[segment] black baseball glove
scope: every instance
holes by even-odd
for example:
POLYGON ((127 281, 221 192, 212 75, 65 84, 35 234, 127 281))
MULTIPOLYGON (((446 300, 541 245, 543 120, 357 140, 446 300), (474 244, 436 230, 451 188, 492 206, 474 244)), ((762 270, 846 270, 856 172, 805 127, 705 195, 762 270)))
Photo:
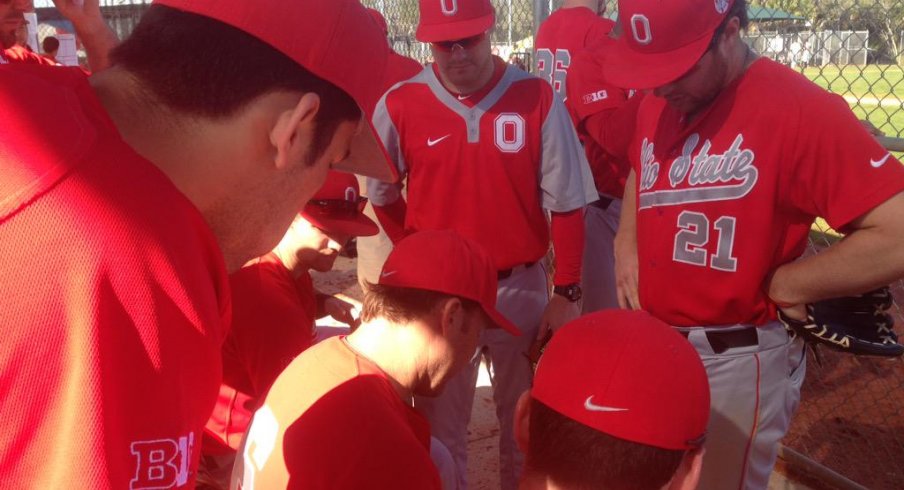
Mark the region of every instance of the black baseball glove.
POLYGON ((895 321, 889 311, 893 302, 889 287, 884 287, 861 295, 829 299, 807 305, 807 319, 803 321, 789 318, 779 309, 779 319, 792 335, 800 335, 806 342, 825 345, 836 350, 852 354, 888 357, 896 357, 904 354, 904 346, 898 343, 898 338, 892 329, 895 321))

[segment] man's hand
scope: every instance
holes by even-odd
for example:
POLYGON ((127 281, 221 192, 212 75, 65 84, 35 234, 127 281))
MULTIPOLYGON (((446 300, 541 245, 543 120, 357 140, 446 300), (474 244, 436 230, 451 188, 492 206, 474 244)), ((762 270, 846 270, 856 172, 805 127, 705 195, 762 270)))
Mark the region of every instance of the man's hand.
POLYGON ((346 298, 346 300, 340 299, 332 295, 324 301, 324 312, 335 320, 347 324, 353 331, 360 323, 360 318, 361 304, 350 298, 346 298))
POLYGON ((53 0, 54 4, 59 12, 72 23, 86 51, 90 67, 93 72, 98 72, 110 66, 109 53, 119 42, 116 35, 103 19, 98 0, 53 0))
POLYGON ((578 302, 573 302, 564 297, 557 294, 553 294, 541 318, 540 327, 536 338, 539 342, 546 338, 549 332, 553 333, 564 325, 580 316, 580 310, 578 302))
POLYGON ((617 235, 614 242, 615 262, 615 273, 617 293, 617 297, 620 307, 624 309, 632 309, 637 310, 641 309, 638 290, 638 280, 639 272, 638 257, 636 241, 617 235))

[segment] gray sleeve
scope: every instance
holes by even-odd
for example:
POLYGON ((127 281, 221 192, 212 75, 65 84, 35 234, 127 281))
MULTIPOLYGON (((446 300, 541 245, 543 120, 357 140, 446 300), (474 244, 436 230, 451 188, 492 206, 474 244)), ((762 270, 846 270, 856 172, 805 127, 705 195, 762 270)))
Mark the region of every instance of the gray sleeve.
POLYGON ((379 206, 392 204, 400 198, 402 186, 401 182, 407 170, 400 148, 400 137, 394 122, 389 114, 386 101, 391 89, 381 98, 376 107, 372 122, 376 131, 382 142, 391 162, 397 167, 399 174, 399 183, 389 183, 367 177, 367 195, 372 204, 379 206))
POLYGON ((576 132, 560 97, 554 95, 554 100, 542 128, 542 161, 540 167, 540 182, 543 208, 553 212, 566 212, 581 208, 599 199, 588 162, 576 132))

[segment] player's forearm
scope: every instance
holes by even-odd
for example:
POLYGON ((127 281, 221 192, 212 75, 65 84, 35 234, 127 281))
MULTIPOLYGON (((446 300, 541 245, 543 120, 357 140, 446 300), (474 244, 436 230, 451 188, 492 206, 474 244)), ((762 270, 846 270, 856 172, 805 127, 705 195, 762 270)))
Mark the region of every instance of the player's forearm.
POLYGON ((564 213, 553 212, 551 218, 551 232, 556 261, 556 267, 553 281, 555 285, 567 285, 580 283, 585 237, 583 209, 578 209, 564 213))
POLYGON ((863 293, 904 277, 904 237, 892 237, 878 230, 859 230, 842 241, 815 255, 786 264, 778 268, 773 275, 769 289, 769 295, 778 305, 794 305, 813 302, 825 299, 863 293))
POLYGON ((77 36, 81 41, 85 49, 88 61, 91 71, 95 73, 104 70, 110 66, 110 52, 119 44, 119 40, 110 27, 106 24, 102 18, 94 18, 80 22, 75 27, 77 36))
POLYGON ((632 246, 636 248, 636 206, 635 173, 632 168, 626 180, 622 204, 619 224, 615 239, 617 247, 620 243, 632 246))
POLYGON ((847 236, 840 242, 815 255, 783 265, 775 271, 769 284, 769 295, 778 305, 797 305, 842 296, 858 294, 877 288, 904 277, 904 194, 899 194, 869 214, 863 225, 847 236))

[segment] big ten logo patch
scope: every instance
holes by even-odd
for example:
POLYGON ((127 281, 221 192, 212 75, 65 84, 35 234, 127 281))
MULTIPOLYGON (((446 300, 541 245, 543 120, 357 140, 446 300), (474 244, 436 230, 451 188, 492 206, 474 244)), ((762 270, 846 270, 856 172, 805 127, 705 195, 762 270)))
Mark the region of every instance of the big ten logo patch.
POLYGON ((586 105, 602 101, 608 98, 607 90, 599 90, 599 91, 587 94, 582 97, 582 102, 586 105))
POLYGON ((188 483, 194 447, 194 432, 176 439, 162 439, 133 442, 130 447, 135 465, 135 475, 130 484, 130 490, 164 489, 180 487, 188 483))
POLYGON ((505 153, 516 153, 525 147, 525 121, 521 115, 514 113, 502 113, 494 120, 494 136, 495 144, 499 150, 505 153))

